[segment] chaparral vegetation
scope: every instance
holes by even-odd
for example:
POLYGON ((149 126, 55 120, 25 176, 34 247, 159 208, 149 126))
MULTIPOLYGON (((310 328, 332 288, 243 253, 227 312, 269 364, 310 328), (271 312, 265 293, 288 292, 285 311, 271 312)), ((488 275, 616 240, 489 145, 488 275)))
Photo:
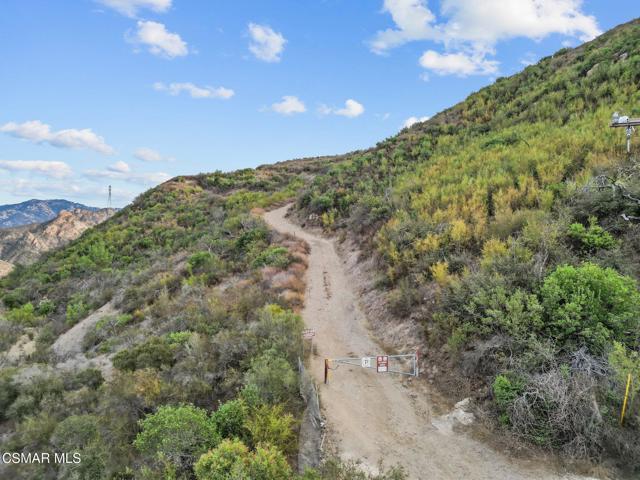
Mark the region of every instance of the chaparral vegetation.
MULTIPOLYGON (((292 200, 301 220, 357 240, 364 254, 375 257, 379 292, 399 322, 409 318, 424 326, 430 362, 453 374, 441 387, 468 390, 492 426, 531 444, 579 459, 613 459, 630 471, 640 472, 640 290, 640 174, 637 155, 625 155, 621 130, 607 128, 614 109, 640 117, 640 21, 633 21, 575 49, 564 49, 511 77, 501 79, 426 122, 418 123, 368 150, 341 156, 292 161, 262 168, 175 178, 149 191, 106 222, 85 232, 79 239, 0 280, 0 349, 5 355, 0 371, 0 431, 3 451, 78 451, 82 464, 36 464, 6 467, 8 478, 156 479, 296 479, 297 434, 304 404, 299 394, 298 360, 303 324, 298 312, 304 300, 307 244, 269 231, 258 212, 292 200), (624 426, 618 422, 628 373, 634 380, 624 426)), ((364 474, 354 465, 327 460, 318 471, 306 471, 302 479, 404 479, 401 467, 375 475, 364 474)))

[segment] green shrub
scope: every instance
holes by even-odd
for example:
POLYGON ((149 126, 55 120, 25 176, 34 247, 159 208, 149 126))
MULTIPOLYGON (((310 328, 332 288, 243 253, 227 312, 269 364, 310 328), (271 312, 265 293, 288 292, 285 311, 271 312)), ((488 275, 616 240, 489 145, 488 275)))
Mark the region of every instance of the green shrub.
POLYGON ((486 289, 481 287, 471 300, 469 305, 469 309, 478 313, 480 320, 479 325, 475 325, 475 330, 485 335, 492 335, 499 332, 505 333, 518 340, 524 340, 534 332, 538 332, 544 327, 543 310, 536 295, 526 293, 519 289, 509 295, 503 286, 498 286, 486 289))
POLYGON ((225 440, 215 449, 208 452, 200 457, 195 466, 196 479, 201 480, 289 480, 295 477, 283 454, 274 447, 266 444, 258 446, 254 452, 249 452, 248 448, 239 440, 225 440))
POLYGON ((7 319, 12 322, 25 326, 31 326, 35 325, 38 319, 34 306, 30 302, 18 307, 14 308, 7 313, 7 319))
POLYGON ((134 318, 132 314, 126 313, 125 314, 121 314, 116 317, 115 323, 115 327, 120 328, 121 328, 127 325, 132 322, 134 318))
POLYGON ((254 409, 249 417, 246 421, 246 427, 250 433, 253 444, 257 446, 262 443, 273 445, 286 454, 293 453, 296 447, 296 438, 294 428, 295 420, 291 414, 285 413, 282 405, 261 405, 254 409))
POLYGON ((251 327, 251 332, 252 336, 256 343, 256 347, 258 351, 272 350, 279 355, 287 359, 291 363, 295 362, 301 350, 301 337, 303 326, 302 318, 297 314, 289 310, 285 310, 280 305, 270 304, 263 307, 258 313, 259 321, 251 327))
POLYGON ((57 425, 51 437, 51 444, 61 451, 71 454, 80 453, 81 462, 77 464, 64 464, 59 473, 61 477, 84 479, 94 479, 103 478, 106 467, 106 462, 108 455, 104 447, 104 443, 99 432, 99 420, 95 415, 71 415, 57 425))
POLYGON ((508 376, 504 374, 499 374, 494 380, 492 387, 495 402, 498 408, 503 411, 507 410, 512 404, 515 399, 522 393, 524 385, 522 381, 512 376, 508 376))
POLYGON ((187 261, 187 269, 190 276, 195 277, 200 276, 205 279, 205 283, 211 285, 217 282, 224 274, 224 264, 217 255, 207 251, 202 251, 191 255, 187 261))
POLYGON ((180 331, 178 332, 172 332, 167 335, 167 339, 170 344, 181 345, 189 341, 193 333, 189 331, 180 331))
POLYGON ((640 392, 640 352, 629 349, 619 342, 614 342, 613 347, 608 357, 609 363, 613 370, 619 386, 621 387, 627 383, 628 375, 631 375, 632 380, 630 390, 630 405, 632 405, 637 393, 640 392))
POLYGON ((100 370, 93 368, 89 368, 78 371, 68 382, 67 389, 77 389, 85 386, 91 389, 95 390, 101 386, 104 382, 104 378, 100 370))
POLYGON ((265 266, 272 266, 283 269, 287 268, 291 262, 291 258, 288 251, 285 247, 271 246, 259 254, 252 263, 253 268, 259 268, 265 266))
POLYGON ((70 327, 74 325, 88 314, 90 310, 90 306, 85 303, 84 299, 80 298, 75 298, 67 304, 66 311, 66 324, 70 327))
POLYGON ((227 401, 223 404, 213 413, 212 417, 218 431, 223 438, 237 438, 243 440, 247 437, 248 433, 245 424, 248 418, 248 408, 245 402, 241 399, 227 401))
POLYGON ((197 480, 243 480, 252 478, 248 476, 249 450, 239 439, 224 439, 218 447, 202 455, 198 460, 194 468, 197 480))
POLYGON ((12 403, 14 402, 18 395, 18 386, 14 383, 12 374, 8 371, 4 371, 0 371, 0 421, 7 419, 7 410, 12 403))
POLYGON ((293 477, 293 473, 284 455, 276 448, 268 444, 262 444, 257 446, 254 454, 249 457, 248 468, 248 478, 255 480, 291 480, 293 477))
POLYGON ((3 296, 3 302, 6 307, 10 309, 18 308, 28 302, 28 298, 26 290, 23 288, 16 288, 12 290, 7 292, 3 296))
POLYGON ((296 373, 292 368, 289 362, 273 350, 268 350, 263 354, 255 358, 251 362, 251 366, 245 377, 245 385, 254 386, 261 401, 273 404, 287 402, 296 397, 298 386, 298 377, 296 373))
POLYGON ((167 338, 161 337, 153 337, 148 340, 130 349, 126 349, 119 352, 113 357, 113 364, 117 369, 131 371, 146 368, 152 368, 159 369, 165 366, 172 366, 175 362, 176 345, 171 343, 167 338))
POLYGON ((30 383, 20 386, 18 395, 7 410, 6 416, 14 420, 20 420, 28 416, 37 414, 38 410, 43 402, 46 402, 49 406, 60 405, 64 391, 64 384, 60 377, 52 375, 50 376, 42 375, 32 379, 30 383))
POLYGON ((220 436, 213 421, 207 414, 205 410, 189 405, 171 406, 160 406, 155 413, 148 415, 139 422, 141 431, 136 437, 133 443, 136 449, 149 459, 165 458, 172 464, 178 468, 183 469, 192 466, 199 456, 208 450, 216 447, 220 442, 220 436))
POLYGON ((36 310, 38 315, 42 316, 46 316, 50 314, 55 312, 56 307, 55 303, 51 300, 44 298, 39 302, 36 310))
POLYGON ((589 217, 589 227, 587 228, 580 223, 574 223, 570 225, 568 233, 569 237, 578 242, 581 249, 589 251, 593 251, 599 249, 609 250, 615 247, 617 243, 611 234, 598 225, 596 217, 589 217))
POLYGON ((635 280, 622 275, 611 269, 604 269, 594 264, 586 263, 578 267, 566 265, 557 267, 545 280, 540 292, 542 304, 544 306, 546 319, 543 330, 556 339, 560 347, 566 350, 575 349, 584 344, 594 351, 603 353, 615 341, 634 346, 640 332, 640 297, 635 280))

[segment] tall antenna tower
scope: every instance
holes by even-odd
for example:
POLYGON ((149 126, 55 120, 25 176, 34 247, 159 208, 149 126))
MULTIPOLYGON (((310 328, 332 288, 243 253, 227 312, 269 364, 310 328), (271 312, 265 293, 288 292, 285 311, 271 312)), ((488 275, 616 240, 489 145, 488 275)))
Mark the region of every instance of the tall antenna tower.
POLYGON ((112 187, 110 184, 108 187, 108 208, 111 209, 112 207, 112 187))

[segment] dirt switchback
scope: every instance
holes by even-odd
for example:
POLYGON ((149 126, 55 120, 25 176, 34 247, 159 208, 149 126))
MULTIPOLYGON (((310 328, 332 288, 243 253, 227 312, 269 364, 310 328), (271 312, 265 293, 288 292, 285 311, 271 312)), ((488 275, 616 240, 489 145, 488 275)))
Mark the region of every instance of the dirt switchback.
POLYGON ((380 460, 386 465, 401 464, 412 479, 471 480, 487 479, 496 480, 541 480, 587 478, 552 471, 544 461, 511 459, 463 433, 452 430, 449 422, 432 414, 434 409, 424 382, 407 382, 391 374, 378 374, 372 370, 342 365, 338 370, 331 372, 329 384, 323 385, 324 358, 372 355, 382 352, 369 332, 366 319, 358 305, 358 299, 350 284, 342 262, 336 251, 332 240, 315 235, 290 222, 285 216, 290 205, 266 213, 264 218, 273 229, 304 239, 311 246, 305 304, 303 315, 306 326, 316 330, 315 344, 318 352, 312 359, 311 371, 319 387, 323 414, 327 421, 327 438, 324 444, 336 449, 342 459, 360 459, 365 469, 376 471, 380 460))

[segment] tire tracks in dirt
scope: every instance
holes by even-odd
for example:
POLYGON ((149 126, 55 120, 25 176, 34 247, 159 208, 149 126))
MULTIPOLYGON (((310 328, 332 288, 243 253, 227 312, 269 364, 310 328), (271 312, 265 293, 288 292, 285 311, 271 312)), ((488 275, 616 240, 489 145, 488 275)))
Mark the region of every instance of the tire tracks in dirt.
POLYGON ((312 356, 310 371, 319 387, 323 414, 327 422, 327 439, 324 446, 346 460, 359 460, 364 469, 375 473, 381 461, 387 466, 401 464, 413 480, 578 480, 587 478, 553 471, 546 461, 512 459, 446 424, 445 416, 436 417, 426 382, 410 382, 389 374, 377 374, 374 370, 344 365, 330 372, 329 384, 323 385, 324 358, 351 356, 372 356, 382 352, 367 327, 367 320, 358 304, 358 298, 332 240, 306 231, 286 218, 289 205, 265 213, 264 219, 274 230, 301 238, 311 246, 304 309, 302 313, 306 327, 316 329, 315 343, 317 355, 312 356))

